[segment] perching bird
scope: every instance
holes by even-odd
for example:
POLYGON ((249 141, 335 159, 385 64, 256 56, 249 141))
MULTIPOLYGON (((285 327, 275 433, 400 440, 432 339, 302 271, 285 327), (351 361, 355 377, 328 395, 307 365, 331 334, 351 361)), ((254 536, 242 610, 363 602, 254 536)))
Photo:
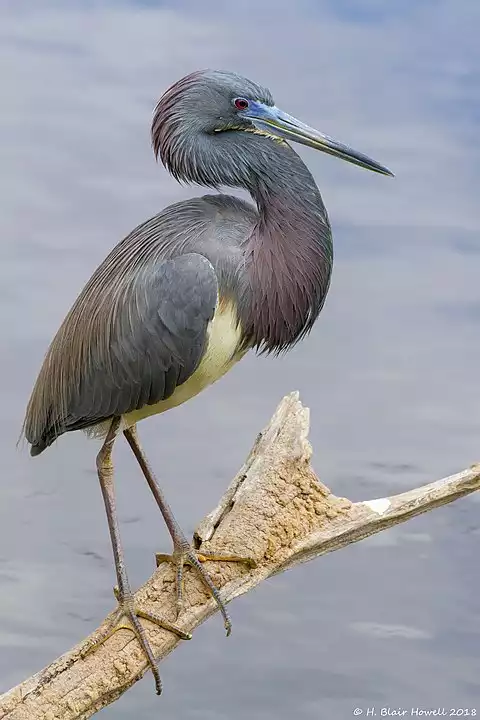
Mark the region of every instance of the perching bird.
MULTIPOLYGON (((157 692, 161 691, 159 672, 139 618, 144 617, 187 638, 186 634, 158 617, 133 607, 132 595, 126 571, 116 515, 111 454, 115 438, 123 432, 156 499, 173 540, 173 556, 167 556, 177 567, 177 610, 182 607, 182 572, 184 561, 192 565, 205 581, 223 613, 228 635, 231 621, 215 587, 170 511, 137 439, 136 422, 185 402, 226 373, 249 349, 277 354, 292 347, 310 331, 326 300, 332 269, 332 233, 326 210, 312 174, 288 143, 299 142, 383 175, 392 175, 386 167, 320 133, 278 109, 268 90, 236 74, 209 70, 189 74, 167 90, 156 107, 152 125, 153 152, 177 180, 218 189, 222 186, 247 189, 255 205, 226 194, 208 195, 173 204, 135 229, 111 251, 82 291, 50 345, 27 408, 23 431, 35 457, 64 433, 81 429, 105 440, 97 457, 98 475, 104 499, 116 566, 118 611, 107 634, 111 634, 122 616, 129 620, 155 676, 157 692)), ((226 560, 243 560, 229 555, 226 560)))

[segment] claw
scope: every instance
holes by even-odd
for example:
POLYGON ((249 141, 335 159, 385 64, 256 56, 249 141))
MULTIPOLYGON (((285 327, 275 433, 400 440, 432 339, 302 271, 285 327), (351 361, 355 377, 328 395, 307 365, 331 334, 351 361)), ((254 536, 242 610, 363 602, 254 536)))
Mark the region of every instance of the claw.
POLYGON ((120 629, 128 630, 133 633, 139 642, 154 676, 157 694, 160 695, 162 691, 162 683, 154 655, 139 618, 147 620, 158 626, 175 634, 181 639, 188 640, 192 639, 192 634, 182 630, 175 625, 165 620, 155 613, 136 608, 133 603, 133 597, 129 595, 122 596, 118 586, 114 586, 113 591, 119 605, 117 611, 100 637, 86 647, 81 653, 82 659, 90 654, 103 644, 120 629), (121 618, 125 618, 129 623, 120 622, 121 618))
POLYGON ((230 618, 219 592, 210 576, 202 566, 202 564, 209 561, 226 562, 240 562, 246 564, 248 568, 256 568, 256 561, 251 558, 242 557, 234 555, 221 555, 211 552, 197 552, 185 541, 180 548, 176 547, 171 555, 160 553, 156 553, 156 564, 157 568, 164 562, 172 563, 175 567, 176 589, 176 609, 178 618, 183 610, 184 604, 183 596, 184 582, 184 564, 192 567, 198 574, 208 589, 210 594, 215 600, 223 617, 227 638, 230 634, 232 627, 230 618))

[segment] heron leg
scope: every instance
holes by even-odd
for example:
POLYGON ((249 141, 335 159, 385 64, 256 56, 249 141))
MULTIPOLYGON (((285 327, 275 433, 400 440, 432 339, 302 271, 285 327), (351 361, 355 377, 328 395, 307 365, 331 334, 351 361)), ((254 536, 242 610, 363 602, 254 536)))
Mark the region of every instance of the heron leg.
POLYGON ((252 559, 233 555, 219 555, 214 553, 200 552, 195 551, 184 535, 169 506, 152 470, 140 444, 135 426, 124 430, 124 435, 132 450, 141 468, 146 480, 162 514, 174 544, 174 549, 171 555, 160 553, 156 554, 157 567, 163 562, 171 562, 176 569, 177 618, 183 609, 184 601, 183 593, 184 565, 190 565, 199 575, 215 600, 223 617, 227 636, 231 633, 231 622, 227 610, 213 581, 201 564, 207 561, 232 562, 244 563, 251 568, 256 564, 252 559))
POLYGON ((101 449, 97 457, 97 470, 105 506, 114 557, 117 580, 117 585, 114 589, 114 594, 118 601, 118 608, 103 634, 85 649, 84 655, 88 654, 103 643, 119 629, 129 629, 134 633, 142 649, 146 656, 154 676, 157 694, 161 693, 162 685, 157 665, 151 647, 139 618, 143 618, 163 628, 176 634, 183 639, 190 639, 192 636, 153 613, 145 611, 135 606, 126 570, 118 523, 115 498, 113 464, 111 457, 113 446, 120 422, 120 418, 114 418, 101 449))

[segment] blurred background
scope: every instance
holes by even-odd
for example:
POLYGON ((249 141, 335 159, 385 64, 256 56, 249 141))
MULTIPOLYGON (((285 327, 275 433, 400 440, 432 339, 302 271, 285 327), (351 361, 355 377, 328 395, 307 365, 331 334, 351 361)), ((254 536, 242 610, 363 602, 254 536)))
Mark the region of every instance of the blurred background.
MULTIPOLYGON (((0 417, 0 693, 40 669, 92 631, 113 606, 114 571, 106 521, 95 471, 97 444, 78 433, 66 436, 36 461, 16 445, 27 401, 46 348, 80 289, 107 252, 132 228, 173 201, 205 191, 176 184, 154 160, 148 136, 152 110, 162 92, 185 73, 204 67, 234 70, 270 87, 279 107, 392 168, 397 178, 385 179, 302 147, 298 149, 319 183, 334 228, 335 266, 329 299, 311 336, 282 360, 247 357, 225 379, 183 407, 141 424, 142 441, 181 524, 188 534, 217 501, 283 395, 297 388, 310 409, 314 468, 335 493, 356 500, 392 494, 455 472, 480 459, 480 213, 478 201, 480 97, 480 4, 475 0, 296 0, 188 1, 126 0, 4 0, 0 4, 0 394, 3 402, 0 417)), ((185 720, 350 718, 355 707, 474 707, 480 696, 479 498, 475 495, 278 577, 230 605, 235 629, 227 642, 217 616, 161 665, 165 694, 158 700, 150 674, 102 715, 102 719, 163 716, 185 720)), ((125 442, 116 448, 120 520, 132 584, 136 587, 152 573, 155 551, 169 551, 170 539, 125 442)))

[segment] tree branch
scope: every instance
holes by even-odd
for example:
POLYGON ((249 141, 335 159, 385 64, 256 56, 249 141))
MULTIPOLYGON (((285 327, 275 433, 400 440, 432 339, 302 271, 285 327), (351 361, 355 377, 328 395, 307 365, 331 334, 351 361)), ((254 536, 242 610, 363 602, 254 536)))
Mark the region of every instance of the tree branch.
MULTIPOLYGON (((266 429, 259 435, 247 460, 228 488, 217 508, 202 521, 195 534, 194 543, 202 549, 253 557, 258 565, 251 570, 237 563, 209 563, 209 569, 225 600, 229 601, 253 588, 264 579, 320 555, 333 551, 475 491, 480 487, 480 464, 457 474, 396 496, 356 503, 335 496, 319 481, 310 465, 311 448, 307 438, 309 426, 309 412, 299 401, 297 392, 283 399, 266 429)), ((8 720, 84 720, 114 701, 146 673, 146 662, 132 633, 122 628, 102 646, 85 656, 85 651, 95 640, 102 628, 42 671, 0 696, 0 718, 8 720)), ((136 594, 136 604, 174 621, 173 573, 170 568, 162 565, 136 594)), ((216 604, 206 594, 200 580, 187 569, 185 586, 186 609, 178 625, 189 633, 216 611, 216 604)), ((152 648, 160 660, 172 651, 180 641, 170 633, 144 621, 152 648)))

